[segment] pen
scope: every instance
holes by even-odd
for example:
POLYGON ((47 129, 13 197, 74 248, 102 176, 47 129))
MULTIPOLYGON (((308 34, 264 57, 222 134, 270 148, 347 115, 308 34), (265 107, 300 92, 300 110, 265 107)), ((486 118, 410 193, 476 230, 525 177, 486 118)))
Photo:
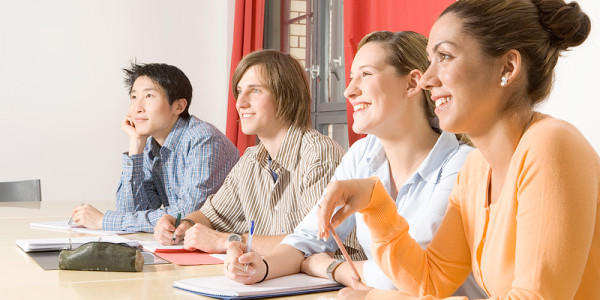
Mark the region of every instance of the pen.
MULTIPOLYGON (((175 229, 178 229, 176 228, 180 225, 181 219, 181 213, 178 213, 177 218, 175 224, 175 229)), ((175 242, 177 237, 175 231, 174 231, 172 239, 173 242, 175 242)))
MULTIPOLYGON (((247 253, 251 251, 252 238, 254 229, 254 221, 250 221, 250 225, 248 239, 247 243, 246 252, 247 253)), ((248 267, 248 263, 244 264, 244 272, 246 272, 248 267)))
POLYGON ((331 232, 333 236, 335 241, 342 253, 344 257, 349 264, 357 280, 360 282, 361 280, 359 273, 355 267, 342 242, 335 230, 331 224, 329 224, 329 229, 331 232))

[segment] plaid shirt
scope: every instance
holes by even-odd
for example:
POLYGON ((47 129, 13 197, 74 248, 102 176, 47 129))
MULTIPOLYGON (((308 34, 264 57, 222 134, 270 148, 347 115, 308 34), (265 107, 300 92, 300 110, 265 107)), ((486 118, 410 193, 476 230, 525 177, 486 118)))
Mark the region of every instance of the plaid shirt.
POLYGON ((184 216, 200 208, 208 196, 217 192, 229 172, 239 159, 239 153, 236 147, 217 129, 212 125, 193 116, 189 119, 178 118, 162 147, 150 136, 147 141, 144 153, 130 156, 125 152, 122 161, 122 173, 116 196, 116 211, 107 211, 104 216, 102 226, 104 230, 153 231, 155 224, 164 214, 175 215, 180 213, 184 216))

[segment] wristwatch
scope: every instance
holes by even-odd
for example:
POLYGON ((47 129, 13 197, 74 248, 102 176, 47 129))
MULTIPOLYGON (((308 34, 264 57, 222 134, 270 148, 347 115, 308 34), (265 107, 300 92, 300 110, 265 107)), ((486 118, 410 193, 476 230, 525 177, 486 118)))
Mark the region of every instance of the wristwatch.
POLYGON ((327 278, 333 281, 337 281, 333 278, 333 273, 338 266, 344 261, 336 260, 329 264, 329 265, 326 270, 327 278))
POLYGON ((239 234, 235 233, 231 233, 228 238, 228 242, 239 241, 237 242, 242 242, 242 236, 239 234))

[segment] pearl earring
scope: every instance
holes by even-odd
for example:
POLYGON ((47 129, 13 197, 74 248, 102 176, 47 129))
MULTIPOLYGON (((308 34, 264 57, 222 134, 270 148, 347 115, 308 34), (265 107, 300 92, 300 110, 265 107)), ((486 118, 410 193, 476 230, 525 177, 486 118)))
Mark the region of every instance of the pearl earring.
POLYGON ((508 83, 508 78, 504 76, 502 76, 500 85, 503 87, 507 85, 508 83))

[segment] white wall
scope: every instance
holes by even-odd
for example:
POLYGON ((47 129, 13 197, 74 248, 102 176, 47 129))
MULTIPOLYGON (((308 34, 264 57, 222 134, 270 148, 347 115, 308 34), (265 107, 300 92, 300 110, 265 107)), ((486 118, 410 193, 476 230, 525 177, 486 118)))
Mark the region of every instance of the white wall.
POLYGON ((600 109, 600 78, 599 74, 600 66, 600 17, 600 2, 596 0, 582 0, 577 1, 590 18, 592 22, 592 27, 590 35, 584 44, 565 53, 561 57, 555 70, 555 83, 551 94, 548 100, 539 106, 538 110, 568 121, 573 124, 582 132, 598 153, 600 153, 600 119, 599 115, 600 109))
MULTIPOLYGON (((65 200, 88 201, 113 199, 120 172, 120 153, 127 150, 127 136, 118 129, 127 108, 128 96, 122 82, 122 70, 134 56, 140 62, 164 62, 178 66, 188 75, 195 89, 191 112, 225 130, 226 105, 233 24, 234 0, 181 0, 171 1, 149 0, 29 0, 29 1, 0 1, 0 181, 42 178, 43 201, 65 200)), ((584 45, 573 49, 560 60, 556 70, 556 83, 551 98, 538 109, 571 122, 579 128, 599 153, 600 149, 599 117, 600 99, 598 95, 600 62, 600 25, 600 3, 595 0, 580 0, 580 4, 592 19, 592 33, 584 45)))
POLYGON ((44 201, 65 200, 87 201, 98 200, 113 200, 120 174, 120 154, 127 150, 128 138, 120 130, 120 124, 127 110, 128 96, 123 84, 122 68, 127 66, 133 57, 140 63, 163 62, 177 66, 185 72, 193 84, 194 93, 190 112, 214 124, 224 132, 233 22, 234 0, 182 0, 172 1, 150 0, 29 0, 29 1, 0 1, 0 181, 41 178, 44 201))

